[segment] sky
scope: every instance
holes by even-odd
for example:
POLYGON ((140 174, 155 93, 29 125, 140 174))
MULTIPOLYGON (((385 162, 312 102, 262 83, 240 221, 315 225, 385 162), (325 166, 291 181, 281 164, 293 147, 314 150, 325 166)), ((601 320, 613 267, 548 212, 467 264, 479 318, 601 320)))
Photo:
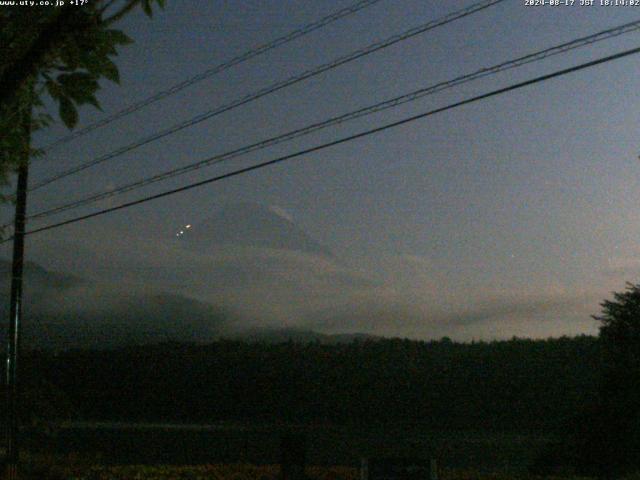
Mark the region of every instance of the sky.
MULTIPOLYGON (((474 103, 286 162, 124 210, 27 237, 27 258, 50 270, 66 272, 104 283, 175 293, 238 310, 243 326, 299 326, 325 332, 357 332, 425 339, 447 336, 460 340, 595 334, 598 324, 589 316, 599 312, 599 303, 640 277, 639 149, 640 95, 636 82, 640 56, 636 55, 474 103), (212 245, 208 251, 188 251, 174 236, 187 223, 196 227, 221 211, 242 204, 258 204, 289 220, 333 255, 256 245, 212 245), (242 268, 245 276, 224 276, 242 268)), ((507 1, 309 79, 31 193, 28 212, 32 213, 233 149, 315 122, 640 18, 640 7, 561 5, 527 6, 524 0, 507 1)), ((119 54, 120 86, 103 80, 99 97, 104 113, 87 106, 80 110, 80 127, 350 4, 346 1, 172 1, 151 19, 136 11, 118 25, 136 41, 119 54)), ((59 147, 31 165, 30 180, 36 182, 181 121, 420 24, 473 4, 467 1, 381 0, 377 4, 206 80, 164 100, 59 147)), ((534 77, 638 46, 640 32, 636 32, 477 81, 383 112, 69 212, 30 223, 33 228, 200 180, 349 135, 534 77)), ((35 135, 34 144, 43 146, 68 133, 59 123, 35 135)), ((10 247, 4 243, 1 255, 10 259, 10 247)), ((12 213, 5 206, 2 219, 9 222, 12 213)))

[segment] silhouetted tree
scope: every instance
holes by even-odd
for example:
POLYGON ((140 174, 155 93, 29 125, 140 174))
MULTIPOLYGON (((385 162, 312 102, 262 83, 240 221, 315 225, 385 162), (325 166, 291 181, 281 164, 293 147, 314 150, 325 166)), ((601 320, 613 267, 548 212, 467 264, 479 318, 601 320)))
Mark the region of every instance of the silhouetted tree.
MULTIPOLYGON (((104 78, 115 82, 119 81, 118 69, 113 61, 119 47, 133 41, 121 31, 111 26, 139 5, 150 17, 154 2, 163 7, 166 0, 90 0, 77 5, 66 2, 64 7, 37 6, 30 8, 18 5, 1 7, 0 15, 0 133, 0 185, 6 185, 13 170, 25 157, 24 152, 31 147, 25 144, 24 126, 20 119, 31 113, 30 130, 34 131, 47 125, 52 120, 44 108, 43 99, 47 96, 58 104, 59 116, 67 127, 73 128, 78 120, 77 106, 91 104, 100 108, 95 95, 99 88, 99 79, 104 78)), ((37 153, 31 150, 29 157, 37 153)))
POLYGON ((636 376, 640 371, 640 284, 636 285, 628 283, 626 292, 614 293, 614 301, 606 300, 602 303, 602 315, 592 317, 601 323, 600 336, 609 379, 619 387, 628 389, 629 380, 637 380, 636 376))
POLYGON ((640 469, 640 285, 628 283, 626 291, 614 293, 614 300, 606 300, 601 304, 602 314, 592 317, 601 323, 599 336, 603 364, 600 397, 600 406, 592 413, 590 423, 590 433, 584 453, 584 459, 588 472, 610 476, 640 469))

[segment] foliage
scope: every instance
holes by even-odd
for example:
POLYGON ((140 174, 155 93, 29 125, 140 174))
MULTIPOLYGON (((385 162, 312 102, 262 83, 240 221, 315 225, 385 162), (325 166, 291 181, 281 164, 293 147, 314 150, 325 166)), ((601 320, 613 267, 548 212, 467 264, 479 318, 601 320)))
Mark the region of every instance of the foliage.
POLYGON ((553 431, 562 428, 561 419, 572 417, 586 403, 595 402, 599 369, 597 343, 592 336, 540 341, 520 340, 486 343, 422 342, 403 340, 360 341, 348 344, 329 345, 313 343, 250 344, 232 341, 220 341, 209 345, 165 344, 123 348, 101 351, 69 351, 52 357, 42 352, 25 359, 29 369, 37 372, 76 401, 84 418, 94 420, 205 423, 216 421, 354 423, 417 423, 428 428, 445 429, 480 429, 522 431, 541 430, 553 431))
MULTIPOLYGON (((206 345, 169 343, 102 350, 76 350, 56 353, 32 352, 24 358, 25 368, 36 372, 75 402, 80 419, 133 422, 207 423, 224 422, 246 425, 238 430, 223 425, 212 434, 130 430, 126 440, 85 431, 64 448, 96 450, 96 440, 109 445, 111 458, 132 462, 166 460, 167 445, 182 445, 174 454, 176 462, 210 458, 213 451, 221 455, 208 461, 246 457, 246 441, 250 454, 271 461, 275 439, 265 436, 269 425, 308 424, 316 455, 341 455, 335 461, 347 465, 361 453, 384 444, 404 452, 429 451, 459 467, 509 465, 523 470, 529 464, 537 474, 584 473, 610 473, 609 454, 624 445, 623 438, 611 442, 610 415, 597 403, 599 382, 604 373, 599 339, 584 336, 571 338, 462 343, 443 341, 424 342, 394 339, 356 341, 348 344, 294 343, 248 343, 222 340, 206 345), (248 441, 245 432, 250 424, 255 431, 248 441), (447 432, 448 437, 438 436, 437 431, 447 432), (137 447, 129 452, 126 445, 137 447)), ((510 476, 487 477, 471 471, 442 478, 515 478, 510 476)))
MULTIPOLYGON (((53 457, 29 459, 28 465, 30 466, 28 479, 49 480, 127 480, 132 479, 151 480, 277 480, 281 478, 280 465, 224 464, 180 465, 103 465, 86 463, 86 459, 77 459, 72 456, 64 458, 53 457)), ((492 473, 481 473, 475 470, 448 469, 443 468, 438 471, 440 480, 539 480, 543 477, 522 474, 492 473)), ((360 478, 359 468, 346 466, 311 466, 305 468, 306 479, 311 480, 356 480, 360 478)), ((543 476, 547 480, 582 480, 578 477, 559 476, 543 476)), ((634 480, 639 477, 625 477, 625 480, 634 480)))
MULTIPOLYGON (((111 26, 138 5, 151 17, 154 2, 163 7, 166 0, 92 0, 79 7, 70 3, 58 8, 44 7, 4 6, 0 11, 0 44, 2 48, 0 59, 0 174, 0 181, 6 182, 11 171, 18 163, 25 160, 25 145, 28 141, 23 122, 24 114, 33 108, 31 119, 31 131, 43 128, 53 119, 44 109, 43 99, 48 96, 57 104, 59 117, 67 127, 72 128, 78 123, 78 106, 89 104, 99 108, 95 93, 100 89, 99 80, 103 78, 119 83, 119 72, 113 60, 121 46, 129 44, 133 41, 120 30, 115 29, 111 26)), ((39 152, 30 151, 29 156, 35 155, 39 152)))
MULTIPOLYGON (((243 429, 193 433, 170 431, 127 430, 125 441, 115 431, 108 435, 90 430, 77 431, 64 449, 98 450, 108 442, 110 458, 125 462, 167 462, 167 445, 181 445, 170 461, 181 462, 241 458, 247 441, 250 455, 268 463, 276 444, 261 429, 275 424, 312 424, 314 451, 341 455, 342 464, 348 464, 382 441, 399 449, 396 454, 433 449, 457 466, 510 465, 523 470, 534 461, 536 454, 550 440, 584 422, 576 413, 595 403, 601 365, 597 338, 583 337, 542 340, 513 339, 509 341, 462 343, 447 341, 424 342, 394 339, 356 341, 348 344, 295 343, 264 344, 222 340, 206 345, 169 343, 102 350, 76 350, 56 353, 32 352, 24 357, 24 368, 36 372, 75 402, 78 418, 91 421, 209 424, 221 422, 254 426, 257 430, 247 439, 243 429), (340 452, 332 452, 329 446, 342 445, 340 452), (449 433, 447 438, 433 434, 437 431, 449 433)), ((539 473, 558 473, 557 465, 573 455, 551 444, 537 464, 539 473)))
POLYGON ((640 284, 636 285, 628 283, 626 292, 614 292, 614 301, 606 300, 601 304, 602 308, 601 315, 592 317, 600 323, 600 338, 603 345, 608 374, 615 377, 615 382, 621 382, 620 387, 625 386, 632 377, 640 373, 640 284), (623 374, 623 378, 617 378, 618 374, 623 374))
POLYGON ((83 478, 89 480, 93 480, 97 477, 93 473, 94 467, 101 459, 95 456, 80 456, 76 453, 72 453, 64 456, 52 454, 51 452, 34 454, 23 452, 21 460, 21 474, 20 478, 27 480, 78 480, 83 478))
MULTIPOLYGON (((218 464, 194 465, 118 465, 112 466, 83 464, 72 458, 57 459, 53 458, 36 459, 29 471, 29 478, 44 480, 125 480, 133 479, 156 480, 200 479, 205 480, 275 480, 281 478, 279 465, 266 465, 234 464, 222 465, 218 464)), ((308 480, 355 480, 360 477, 356 468, 333 466, 325 467, 309 466, 306 471, 308 480)))
POLYGON ((589 413, 584 423, 587 427, 582 436, 582 459, 587 473, 609 474, 616 473, 625 473, 640 469, 640 285, 628 283, 625 292, 614 292, 614 300, 606 300, 601 304, 602 313, 592 318, 600 322, 600 341, 602 349, 602 360, 603 366, 599 405, 589 413))
MULTIPOLYGON (((57 466, 53 468, 56 476, 36 477, 40 480, 48 479, 53 480, 124 480, 132 479, 149 480, 179 480, 183 479, 200 480, 276 480, 281 478, 279 465, 221 464, 193 465, 148 465, 106 466, 102 465, 84 466, 72 462, 64 468, 57 466)), ((480 473, 473 470, 441 469, 438 478, 445 480, 540 480, 540 476, 521 475, 493 473, 480 473)), ((360 478, 359 470, 355 467, 335 466, 308 466, 305 472, 308 480, 356 480, 360 478)), ((581 480, 577 477, 556 476, 545 476, 545 480, 581 480)), ((634 480, 638 477, 629 477, 628 480, 634 480)))

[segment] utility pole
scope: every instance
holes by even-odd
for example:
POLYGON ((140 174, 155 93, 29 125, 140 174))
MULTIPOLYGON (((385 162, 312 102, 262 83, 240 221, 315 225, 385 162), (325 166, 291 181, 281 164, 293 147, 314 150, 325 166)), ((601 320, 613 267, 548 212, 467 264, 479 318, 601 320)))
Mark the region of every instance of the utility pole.
POLYGON ((18 364, 20 341, 20 334, 22 319, 22 296, 25 224, 30 143, 31 131, 31 101, 22 113, 22 120, 24 135, 24 146, 17 170, 17 182, 14 227, 9 329, 6 364, 6 405, 7 409, 6 428, 6 445, 5 480, 18 480, 19 450, 18 379, 18 364))

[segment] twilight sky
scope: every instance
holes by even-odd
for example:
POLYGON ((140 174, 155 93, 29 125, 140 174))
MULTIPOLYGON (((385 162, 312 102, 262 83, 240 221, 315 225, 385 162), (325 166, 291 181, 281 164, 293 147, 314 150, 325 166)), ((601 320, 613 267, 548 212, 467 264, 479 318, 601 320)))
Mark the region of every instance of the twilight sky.
MULTIPOLYGON (((597 324, 588 316, 599 311, 598 303, 640 276, 640 170, 638 136, 640 97, 637 81, 640 56, 633 56, 476 103, 288 162, 111 214, 28 237, 27 257, 48 269, 73 273, 105 283, 177 293, 237 309, 246 325, 295 325, 327 332, 362 332, 417 338, 491 339, 518 336, 540 337, 597 332, 597 324), (184 224, 198 224, 241 203, 254 202, 292 220, 301 230, 333 252, 333 256, 253 245, 212 247, 207 252, 186 250, 174 235, 184 224)), ((525 0, 508 1, 327 72, 32 193, 29 199, 30 213, 192 162, 444 80, 640 18, 640 7, 566 6, 525 6, 525 0)), ((150 21, 138 11, 120 25, 137 43, 122 50, 118 60, 122 81, 120 86, 105 82, 99 98, 107 114, 352 3, 348 1, 173 0, 150 21)), ((376 5, 232 69, 63 146, 32 165, 31 180, 35 182, 251 92, 473 3, 466 1, 384 0, 376 5)), ((638 46, 638 32, 477 81, 424 99, 102 202, 103 207, 182 185, 347 135, 549 72, 638 46)), ((36 145, 45 145, 67 132, 61 125, 36 135, 36 145)), ((95 205, 32 223, 32 228, 95 210, 95 205)), ((81 109, 81 126, 101 118, 103 114, 89 107, 81 109)), ((5 243, 1 255, 9 259, 11 249, 5 243)), ((3 220, 10 220, 10 209, 3 208, 3 220)))

